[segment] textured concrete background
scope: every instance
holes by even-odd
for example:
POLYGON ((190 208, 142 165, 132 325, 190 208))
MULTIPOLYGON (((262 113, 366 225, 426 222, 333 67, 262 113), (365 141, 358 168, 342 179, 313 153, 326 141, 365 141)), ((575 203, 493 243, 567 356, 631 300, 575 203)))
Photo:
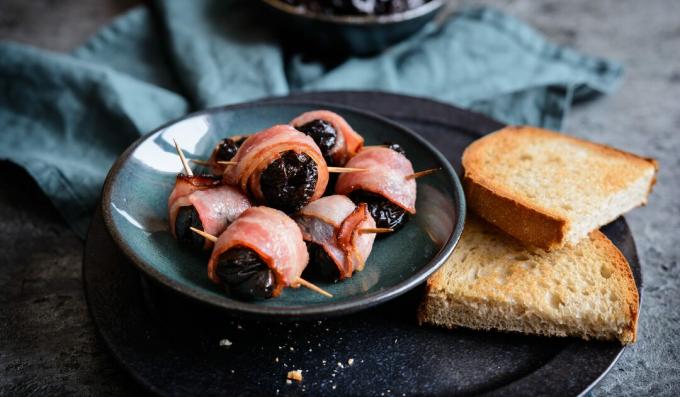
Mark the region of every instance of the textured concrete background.
MULTIPOLYGON (((569 116, 565 131, 658 159, 661 165, 659 180, 647 207, 633 211, 627 217, 635 236, 642 261, 645 286, 639 328, 639 342, 625 352, 613 369, 592 392, 596 395, 676 395, 680 389, 680 293, 678 230, 680 226, 680 2, 676 0, 636 1, 598 0, 546 1, 526 0, 483 0, 474 2, 493 5, 530 23, 553 40, 584 52, 620 60, 626 67, 625 83, 615 95, 580 106, 569 116)), ((98 342, 88 315, 81 284, 82 243, 64 224, 36 186, 18 169, 5 163, 0 166, 0 270, 0 394, 67 394, 126 395, 140 392, 98 342)), ((57 51, 69 51, 137 0, 49 1, 0 0, 0 39, 18 41, 57 51)))

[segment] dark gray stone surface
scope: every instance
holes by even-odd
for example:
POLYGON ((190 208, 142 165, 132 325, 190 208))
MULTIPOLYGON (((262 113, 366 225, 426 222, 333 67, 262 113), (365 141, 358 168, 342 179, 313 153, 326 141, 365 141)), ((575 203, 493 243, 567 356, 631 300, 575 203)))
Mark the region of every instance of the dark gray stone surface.
POLYGON ((56 51, 68 51, 84 41, 101 27, 108 23, 120 13, 132 6, 143 2, 139 0, 92 0, 88 1, 68 0, 0 0, 0 40, 10 40, 24 43, 56 51))
MULTIPOLYGON (((569 45, 581 51, 621 60, 626 66, 625 82, 615 95, 577 107, 568 118, 565 131, 658 159, 661 165, 658 183, 647 207, 633 211, 627 217, 637 241, 645 282, 639 328, 639 342, 625 352, 613 369, 592 392, 596 395, 673 395, 680 390, 680 292, 678 231, 680 227, 680 2, 674 0, 624 1, 608 0, 590 1, 483 0, 474 2, 494 5, 529 22, 555 41, 569 45)), ((6 164, 0 164, 0 299, 0 394, 12 395, 37 394, 44 395, 67 394, 124 395, 140 392, 97 342, 83 297, 80 274, 82 242, 67 229, 54 210, 25 175, 6 164)), ((61 52, 73 48, 135 0, 49 1, 0 0, 0 39, 20 41, 61 52)))
POLYGON ((138 389, 121 370, 98 340, 86 306, 81 277, 83 243, 64 223, 36 185, 22 169, 0 162, 0 242, 0 395, 126 395, 138 389))
POLYGON ((584 1, 522 1, 488 1, 529 22, 555 41, 567 44, 585 52, 619 60, 626 66, 624 81, 619 91, 613 95, 576 108, 568 118, 565 128, 568 132, 657 159, 661 167, 657 184, 647 207, 635 210, 626 216, 636 239, 641 260, 645 285, 640 317, 638 343, 626 350, 617 364, 593 393, 600 395, 642 395, 677 394, 680 389, 680 281, 678 234, 680 228, 680 1, 618 1, 614 0, 584 1))

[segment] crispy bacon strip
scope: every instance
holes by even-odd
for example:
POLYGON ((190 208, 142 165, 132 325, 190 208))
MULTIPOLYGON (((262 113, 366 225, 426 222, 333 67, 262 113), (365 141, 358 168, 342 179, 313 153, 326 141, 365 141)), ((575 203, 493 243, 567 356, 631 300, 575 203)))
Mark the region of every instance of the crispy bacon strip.
POLYGON ((410 161, 403 155, 389 148, 376 146, 370 146, 364 148, 346 164, 346 167, 367 169, 367 171, 341 174, 338 178, 335 188, 337 194, 347 195, 356 190, 363 190, 381 195, 410 213, 415 214, 416 190, 416 183, 415 179, 406 180, 406 176, 414 172, 410 161))
POLYGON ((351 158, 363 147, 364 141, 363 137, 356 132, 347 122, 343 117, 333 112, 326 110, 317 110, 304 113, 295 118, 289 123, 295 127, 299 127, 312 121, 317 120, 322 120, 331 124, 338 133, 334 147, 330 151, 331 157, 335 165, 342 166, 351 158))
POLYGON ((177 175, 174 188, 169 197, 168 202, 168 207, 170 208, 173 202, 177 200, 177 198, 188 195, 195 191, 211 188, 221 184, 220 178, 207 175, 201 175, 189 176, 181 173, 177 175))
POLYGON ((327 166, 319 148, 311 138, 288 125, 276 125, 268 129, 259 132, 248 137, 232 160, 238 164, 228 166, 224 174, 224 181, 228 184, 239 185, 243 191, 250 191, 258 202, 263 200, 263 195, 258 182, 262 173, 270 163, 279 158, 281 153, 292 150, 298 153, 305 153, 317 164, 318 176, 316 187, 310 201, 316 200, 323 195, 329 179, 327 166))
POLYGON ((272 296, 278 296, 284 287, 292 287, 297 288, 299 284, 298 280, 309 260, 308 253, 300 231, 295 222, 284 213, 278 210, 266 207, 251 207, 245 211, 219 236, 212 253, 208 266, 208 276, 214 282, 220 284, 220 279, 216 272, 216 268, 220 255, 231 248, 240 247, 251 249, 258 254, 267 265, 275 273, 276 285, 272 296))
POLYGON ((375 227, 375 222, 369 213, 364 203, 357 206, 346 196, 334 195, 321 198, 307 205, 294 218, 301 230, 304 240, 320 245, 337 266, 339 271, 340 279, 351 277, 354 271, 361 271, 372 249, 375 234, 360 234, 359 229, 375 227))
MULTIPOLYGON (((168 200, 170 230, 175 239, 175 222, 180 208, 186 206, 194 206, 199 216, 205 232, 214 235, 219 235, 225 230, 228 224, 232 222, 244 211, 251 206, 249 199, 236 187, 220 184, 220 179, 204 176, 188 177, 180 174, 177 178, 175 187, 168 200)), ((212 243, 206 240, 206 248, 212 247, 212 243)))

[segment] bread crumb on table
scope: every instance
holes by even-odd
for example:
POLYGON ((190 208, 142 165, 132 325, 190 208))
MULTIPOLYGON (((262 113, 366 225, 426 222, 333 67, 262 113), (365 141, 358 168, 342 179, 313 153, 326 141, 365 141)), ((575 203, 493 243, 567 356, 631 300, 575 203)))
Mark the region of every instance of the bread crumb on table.
POLYGON ((287 374, 287 379, 288 381, 293 380, 299 383, 302 382, 303 378, 302 375, 302 371, 298 369, 299 370, 289 371, 287 374))

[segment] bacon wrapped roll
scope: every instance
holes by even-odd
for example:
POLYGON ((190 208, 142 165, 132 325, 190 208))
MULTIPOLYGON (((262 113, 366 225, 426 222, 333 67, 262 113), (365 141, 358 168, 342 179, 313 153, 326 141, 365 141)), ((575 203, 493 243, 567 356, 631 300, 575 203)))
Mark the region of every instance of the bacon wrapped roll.
POLYGON ((215 283, 225 285, 231 294, 247 298, 266 298, 278 296, 284 287, 298 288, 299 284, 298 280, 309 261, 308 253, 300 230, 295 222, 281 211, 266 207, 251 207, 242 213, 219 237, 215 244, 208 266, 208 276, 215 283))
POLYGON ((228 166, 224 174, 224 179, 227 183, 240 186, 245 192, 249 192, 257 202, 290 213, 295 212, 310 202, 322 196, 327 185, 329 176, 327 166, 322 154, 313 139, 288 125, 277 125, 248 137, 232 160, 238 164, 228 166))
POLYGON ((218 235, 224 231, 229 223, 235 219, 244 211, 251 206, 249 199, 236 187, 221 184, 221 179, 209 176, 189 176, 181 174, 176 177, 176 183, 168 201, 170 230, 173 236, 183 245, 196 248, 209 248, 213 244, 191 231, 190 226, 214 235, 218 235))
POLYGON ((337 194, 347 195, 356 203, 365 202, 378 227, 391 228, 395 229, 403 225, 407 219, 406 213, 415 214, 416 190, 416 179, 406 179, 406 176, 414 172, 411 162, 407 159, 403 153, 388 147, 372 146, 364 148, 346 164, 346 167, 363 168, 367 171, 341 174, 338 178, 335 188, 337 194))
POLYGON ((317 278, 338 280, 351 277, 354 271, 362 271, 372 248, 376 234, 361 234, 359 230, 365 228, 375 228, 375 222, 369 212, 365 203, 356 205, 346 196, 334 195, 321 198, 305 206, 294 218, 301 230, 303 238, 307 244, 311 260, 306 272, 317 278))
POLYGON ((327 163, 332 166, 344 166, 348 160, 352 157, 360 150, 364 143, 364 139, 339 115, 333 112, 325 110, 317 110, 304 113, 292 120, 290 124, 300 131, 312 137, 321 150, 327 163))

